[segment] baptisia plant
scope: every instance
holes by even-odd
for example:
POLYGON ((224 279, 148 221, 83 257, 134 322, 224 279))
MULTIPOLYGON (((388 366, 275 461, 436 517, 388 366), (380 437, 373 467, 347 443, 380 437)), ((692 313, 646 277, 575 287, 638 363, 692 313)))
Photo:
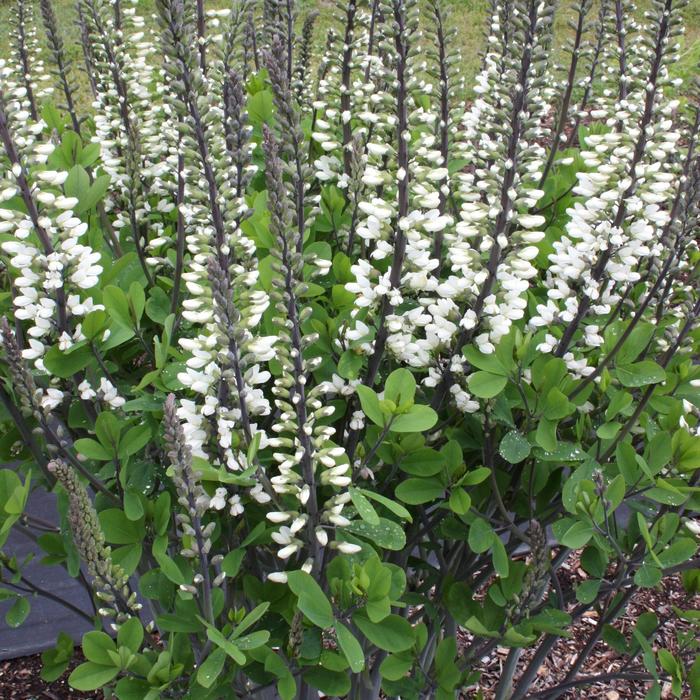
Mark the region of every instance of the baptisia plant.
MULTIPOLYGON (((2 258, 0 560, 7 625, 23 624, 35 595, 47 595, 95 626, 82 639, 83 662, 70 673, 70 686, 124 700, 167 698, 452 698, 464 692, 504 699, 557 698, 593 683, 634 681, 649 697, 700 697, 697 611, 676 607, 619 622, 640 590, 682 585, 690 596, 700 589, 699 524, 698 211, 700 200, 698 89, 678 84, 671 71, 680 51, 683 1, 656 0, 643 16, 626 1, 574 4, 570 26, 555 34, 553 1, 511 0, 490 4, 485 52, 472 90, 467 92, 449 4, 440 0, 354 0, 317 16, 290 0, 239 0, 226 10, 208 10, 200 0, 157 0, 154 18, 126 0, 79 0, 76 7, 88 100, 50 0, 17 0, 11 49, 0 63, 0 249, 2 258), (41 588, 11 548, 13 528, 32 538, 44 565, 61 567, 89 591, 95 608, 85 611, 41 588), (581 641, 568 665, 543 678, 537 670, 573 630, 581 641), (32 508, 33 492, 55 492, 57 517, 39 517, 32 508), (588 657, 601 643, 609 648, 610 670, 591 671, 588 657), (496 684, 480 674, 505 648, 496 684), (665 648, 658 631, 676 624, 676 643, 665 648), (47 37, 42 49, 35 23, 40 11, 47 37)), ((43 657, 45 679, 59 678, 72 660, 72 641, 64 634, 43 657)))

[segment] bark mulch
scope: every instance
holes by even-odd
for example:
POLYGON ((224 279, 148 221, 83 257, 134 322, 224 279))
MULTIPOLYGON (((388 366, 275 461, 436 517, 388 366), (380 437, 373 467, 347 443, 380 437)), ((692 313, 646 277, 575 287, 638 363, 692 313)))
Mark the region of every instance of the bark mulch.
POLYGON ((103 693, 94 691, 89 693, 78 692, 69 687, 67 679, 72 669, 85 660, 77 649, 76 653, 66 673, 56 681, 48 683, 41 679, 40 674, 42 666, 41 655, 34 655, 10 660, 0 661, 0 700, 103 700, 103 693))
MULTIPOLYGON (((688 624, 675 615, 673 606, 685 610, 700 610, 700 595, 688 595, 682 586, 680 575, 666 577, 656 589, 639 589, 631 599, 625 613, 614 622, 613 626, 629 639, 636 621, 642 613, 651 612, 657 615, 660 624, 652 646, 655 651, 662 647, 674 653, 678 650, 678 635, 689 631, 688 624)), ((563 681, 598 622, 598 613, 591 609, 573 625, 571 638, 559 639, 538 671, 529 693, 534 694, 553 688, 563 681)), ((578 686, 559 696, 562 700, 643 700, 652 683, 625 679, 614 679, 578 686)), ((465 700, 492 700, 494 696, 509 649, 500 647, 490 657, 481 659, 479 670, 482 674, 477 687, 470 688, 461 696, 465 700)), ((577 674, 577 678, 616 673, 634 670, 624 665, 629 659, 599 640, 590 655, 577 674)), ((561 568, 559 578, 564 591, 588 577, 580 567, 577 555, 573 555, 561 568)), ((514 680, 516 684, 523 670, 527 666, 537 647, 523 650, 514 680)), ((673 696, 669 682, 662 686, 662 700, 670 700, 673 696)), ((633 668, 646 675, 645 670, 634 664, 633 668)), ((465 635, 462 643, 468 644, 469 638, 465 635)), ((690 698, 689 692, 682 700, 690 698)))
MULTIPOLYGON (((700 595, 689 596, 684 590, 678 576, 666 578, 657 589, 643 589, 636 592, 625 613, 614 624, 628 638, 640 614, 651 611, 659 617, 660 626, 652 648, 663 647, 673 652, 678 648, 677 635, 687 629, 687 625, 674 614, 673 606, 683 609, 700 609, 700 595)), ((0 662, 0 700, 104 700, 100 692, 82 693, 72 690, 66 682, 71 669, 84 660, 78 648, 76 653, 66 674, 56 682, 48 683, 41 680, 40 675, 42 663, 40 654, 0 662)), ((538 670, 536 679, 530 689, 530 694, 545 691, 561 683, 587 641, 598 620, 596 611, 591 610, 572 627, 572 637, 559 640, 538 670)), ((616 679, 577 687, 561 696, 563 700, 642 700, 649 688, 649 683, 622 679, 616 679)), ((492 700, 508 652, 507 648, 497 648, 496 652, 482 659, 477 669, 482 674, 477 686, 465 690, 461 696, 465 700, 492 700)), ((598 642, 579 673, 578 677, 616 673, 623 669, 626 658, 602 642, 598 642)), ((567 589, 586 577, 575 555, 559 570, 562 589, 567 589)), ((519 664, 521 673, 534 653, 534 649, 524 649, 519 664)), ((460 644, 466 646, 470 642, 468 633, 459 631, 460 644)), ((663 688, 662 695, 663 700, 672 698, 669 685, 663 688)))

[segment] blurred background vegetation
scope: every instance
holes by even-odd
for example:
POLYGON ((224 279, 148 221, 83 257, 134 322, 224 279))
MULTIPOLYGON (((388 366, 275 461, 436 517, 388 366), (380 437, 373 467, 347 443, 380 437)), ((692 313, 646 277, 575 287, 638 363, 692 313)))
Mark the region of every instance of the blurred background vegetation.
MULTIPOLYGON (((479 66, 481 51, 484 39, 485 20, 488 7, 488 0, 445 0, 452 11, 452 20, 457 27, 465 74, 469 85, 479 66)), ((674 77, 682 77, 685 82, 700 74, 700 0, 690 0, 684 12, 685 33, 681 60, 673 67, 674 77)), ((69 56, 74 60, 74 77, 81 85, 80 96, 83 101, 89 100, 86 77, 82 65, 82 54, 78 43, 79 39, 75 13, 75 0, 54 0, 54 9, 60 23, 69 56)), ((299 20, 314 9, 320 12, 315 27, 315 36, 317 40, 317 53, 322 52, 328 28, 332 23, 332 15, 336 6, 335 0, 299 0, 299 20)), ((17 0, 0 0, 0 57, 8 55, 11 50, 11 26, 10 15, 17 0)), ((556 27, 560 48, 571 31, 567 26, 568 18, 574 14, 569 10, 572 2, 565 2, 557 13, 556 27)), ((149 22, 156 23, 154 0, 138 0, 139 11, 149 22)), ((206 0, 208 9, 222 9, 230 6, 232 0, 206 0)), ((639 19, 642 20, 646 0, 638 4, 639 19)), ((36 18, 41 32, 43 28, 37 4, 36 18)), ((589 16, 595 17, 597 12, 595 7, 589 16)), ((35 0, 22 0, 29 3, 35 0)))

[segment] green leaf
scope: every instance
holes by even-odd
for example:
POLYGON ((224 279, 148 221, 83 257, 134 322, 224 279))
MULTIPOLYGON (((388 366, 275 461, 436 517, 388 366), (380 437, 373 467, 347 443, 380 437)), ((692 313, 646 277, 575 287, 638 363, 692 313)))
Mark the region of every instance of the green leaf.
POLYGON ((5 614, 5 621, 10 628, 18 628, 26 619, 30 611, 30 603, 25 597, 17 597, 12 605, 5 614))
POLYGON ((129 288, 129 293, 128 298, 130 309, 130 314, 137 326, 142 318, 146 301, 144 288, 137 282, 132 282, 129 288))
POLYGON ((460 480, 460 485, 467 486, 471 486, 480 484, 490 475, 491 471, 488 467, 479 467, 466 473, 460 480))
POLYGON ((478 636, 483 637, 495 638, 501 636, 499 632, 490 630, 475 616, 471 616, 465 622, 464 626, 478 636))
POLYGON ((442 471, 446 466, 446 460, 444 455, 431 448, 426 447, 414 450, 402 457, 399 463, 399 468, 403 471, 414 476, 430 477, 435 475, 442 471))
POLYGON ((148 299, 145 306, 145 312, 150 319, 159 324, 163 325, 170 312, 171 299, 162 288, 155 286, 150 290, 148 299))
POLYGON ((124 502, 124 512, 128 519, 132 521, 136 521, 143 517, 144 513, 143 505, 140 494, 132 489, 130 488, 125 491, 123 500, 124 502))
POLYGON ((85 168, 77 164, 70 169, 67 177, 63 185, 65 194, 70 197, 76 197, 79 201, 79 207, 81 202, 86 196, 90 187, 90 178, 85 168))
POLYGON ((655 362, 649 360, 645 360, 624 366, 617 366, 616 371, 617 378, 623 386, 630 388, 640 387, 665 381, 666 377, 665 370, 655 362))
POLYGON ((187 584, 187 580, 176 563, 166 552, 167 544, 167 536, 159 536, 153 541, 152 552, 162 572, 169 580, 178 585, 187 584))
POLYGON ((384 518, 380 518, 378 524, 374 525, 362 520, 354 520, 343 529, 357 536, 361 537, 370 541, 379 547, 395 551, 399 551, 405 547, 406 543, 406 537, 403 528, 398 524, 391 520, 384 518))
POLYGON ((554 608, 545 608, 539 613, 531 617, 529 621, 532 625, 533 629, 550 634, 555 634, 559 636, 571 636, 565 629, 571 625, 572 619, 570 615, 564 611, 554 608))
POLYGON ((89 143, 84 145, 78 159, 78 161, 83 167, 88 168, 98 160, 100 156, 100 143, 89 143))
MULTIPOLYGON (((445 690, 452 690, 458 684, 461 674, 454 660, 457 653, 456 639, 452 636, 448 636, 441 641, 437 648, 435 656, 435 667, 436 675, 440 689, 445 690)), ((454 694, 448 696, 453 698, 454 694)))
POLYGON ((46 353, 43 358, 46 369, 52 374, 60 378, 69 378, 78 373, 87 367, 93 359, 91 352, 86 345, 75 347, 67 352, 62 352, 57 345, 53 345, 46 353))
POLYGON ((248 98, 246 106, 250 123, 254 126, 260 126, 264 123, 268 124, 272 121, 273 113, 273 99, 271 91, 267 89, 263 89, 248 98))
POLYGON ((416 382, 411 371, 405 368, 401 368, 394 371, 387 377, 384 389, 384 397, 394 402, 398 406, 413 404, 416 388, 416 382))
POLYGON ((399 652, 408 650, 414 644, 414 630, 407 620, 395 614, 390 614, 377 624, 360 614, 355 613, 352 618, 355 625, 370 642, 379 648, 391 652, 399 652))
POLYGON ((576 521, 565 529, 564 532, 557 536, 561 544, 572 549, 577 549, 584 546, 591 538, 593 534, 593 527, 588 523, 581 521, 576 521))
POLYGON ((364 667, 364 653, 360 644, 350 630, 340 622, 336 621, 335 628, 338 645, 348 662, 353 673, 359 673, 364 667))
POLYGON ((169 492, 163 491, 158 496, 156 500, 153 515, 153 525, 158 536, 161 536, 165 534, 170 518, 171 497, 169 492))
POLYGON ((349 492, 352 502, 361 518, 371 525, 379 525, 380 519, 376 511, 367 498, 357 489, 353 487, 350 487, 349 492))
POLYGON ((220 632, 215 628, 210 625, 207 625, 207 638, 214 644, 221 649, 237 664, 241 666, 245 664, 246 658, 242 651, 238 647, 238 646, 230 641, 220 632))
POLYGON ((382 411, 377 394, 369 387, 362 385, 358 385, 356 389, 363 411, 372 422, 381 427, 385 425, 387 418, 382 411))
POLYGON ((136 543, 122 546, 112 550, 111 554, 112 560, 122 568, 127 576, 131 576, 136 570, 140 562, 143 550, 141 544, 136 543))
POLYGON ((630 443, 623 442, 616 445, 616 459, 619 472, 623 477, 627 485, 631 486, 637 483, 640 475, 640 466, 637 460, 637 454, 634 448, 630 443))
POLYGON ((373 500, 387 508, 391 512, 398 517, 409 522, 412 522, 412 517, 409 511, 402 505, 380 494, 364 489, 359 489, 360 492, 369 499, 373 500))
POLYGON ((612 422, 610 423, 606 423, 600 426, 596 430, 596 434, 600 439, 605 440, 610 440, 614 438, 622 427, 620 423, 612 422))
POLYGON ((463 353, 468 362, 479 370, 483 370, 489 373, 506 377, 508 373, 507 369, 503 365, 495 354, 485 354, 472 345, 463 347, 463 353))
POLYGON ((658 554, 658 560, 663 568, 668 568, 682 564, 690 560, 695 554, 698 548, 694 539, 686 537, 682 537, 673 542, 668 548, 658 554))
POLYGON ((593 602, 596 598, 601 585, 601 581, 597 579, 590 579, 583 582, 576 587, 576 597, 579 602, 583 604, 588 604, 593 602))
POLYGON ((546 419, 553 420, 559 420, 571 414, 574 409, 574 405, 570 403, 565 395, 557 388, 553 387, 548 392, 544 400, 543 411, 543 415, 546 419))
POLYGON ((411 505, 418 505, 439 499, 444 495, 445 488, 440 482, 434 479, 410 478, 398 484, 395 493, 396 497, 400 500, 411 505))
POLYGON ((325 696, 332 697, 346 697, 351 687, 351 680, 346 672, 332 670, 321 667, 317 667, 307 671, 303 675, 304 681, 322 692, 325 696))
POLYGON ((411 657, 405 658, 405 656, 389 654, 380 665, 380 672, 382 677, 390 681, 398 681, 404 677, 413 665, 413 660, 411 657))
POLYGON ((288 572, 288 586, 298 598, 298 608, 312 623, 323 629, 327 629, 333 625, 334 619, 331 605, 323 591, 316 581, 306 572, 300 570, 288 572))
POLYGON ((81 330, 88 340, 92 340, 96 339, 98 335, 104 333, 108 320, 106 312, 99 309, 88 313, 84 318, 81 326, 81 330))
POLYGON ((267 643, 270 637, 270 632, 266 630, 261 630, 236 638, 235 639, 235 645, 242 650, 252 650, 262 646, 267 643))
POLYGON ((538 423, 538 426, 536 432, 536 438, 537 444, 545 450, 550 451, 550 452, 556 450, 558 444, 556 430, 558 424, 543 417, 538 423))
POLYGON ((500 455, 507 461, 512 464, 517 464, 521 462, 529 456, 531 450, 531 446, 525 437, 518 431, 512 430, 505 435, 501 441, 499 448, 500 455))
POLYGON ((102 411, 98 416, 95 425, 95 433, 101 444, 106 448, 116 455, 116 449, 118 446, 121 434, 122 424, 115 414, 109 411, 102 411))
POLYGON ((631 332, 618 351, 616 361, 617 365, 628 365, 633 362, 641 353, 653 336, 657 329, 656 325, 649 323, 639 323, 631 332))
POLYGON ((605 419, 608 421, 612 420, 631 404, 633 400, 631 393, 621 390, 614 393, 611 398, 610 402, 605 412, 605 419))
POLYGON ((151 427, 144 423, 129 428, 120 442, 120 457, 124 458, 134 455, 146 446, 151 439, 151 427))
POLYGON ((144 630, 141 621, 136 617, 132 617, 120 626, 117 635, 117 645, 126 647, 135 653, 139 651, 144 637, 144 630))
POLYGON ((490 524, 485 520, 481 518, 476 518, 469 527, 468 538, 468 543, 473 552, 478 554, 487 551, 491 546, 494 540, 495 536, 494 532, 490 524))
POLYGON ((92 691, 101 688, 113 680, 118 674, 120 669, 115 666, 107 666, 101 665, 91 662, 87 662, 78 666, 70 675, 68 681, 69 685, 76 690, 83 691, 92 691))
POLYGON ((429 406, 421 405, 413 405, 408 412, 395 416, 391 424, 391 432, 407 433, 414 432, 422 432, 430 429, 437 423, 438 417, 437 413, 429 406))
POLYGON ((103 174, 96 177, 92 183, 83 193, 79 198, 79 202, 74 211, 75 214, 80 214, 88 211, 94 207, 105 195, 109 187, 111 179, 108 174, 103 174))
POLYGON ((150 686, 146 680, 128 677, 122 677, 117 683, 115 687, 116 697, 120 700, 157 700, 158 696, 158 689, 150 686))
POLYGON ((113 285, 109 285, 103 289, 103 303, 111 319, 127 328, 133 328, 133 323, 131 317, 128 298, 122 289, 113 285))
POLYGON ((221 648, 216 648, 209 655, 201 665, 197 671, 196 679, 199 684, 205 688, 210 688, 215 682, 221 673, 223 669, 226 659, 226 654, 221 648))
POLYGON ((670 435, 666 432, 660 432, 649 441, 646 451, 649 469, 652 474, 656 474, 672 460, 672 440, 670 435))
POLYGON ((449 506, 452 511, 458 515, 465 515, 471 506, 471 498, 468 493, 461 488, 457 488, 451 492, 449 500, 449 506))
POLYGON ((349 349, 343 352, 338 362, 338 373, 343 379, 353 380, 358 378, 364 362, 363 356, 349 349))
POLYGON ((568 462, 583 461, 587 458, 587 454, 583 451, 579 445, 571 443, 562 442, 558 442, 553 449, 545 451, 539 448, 535 450, 535 455, 541 460, 551 462, 568 462))
POLYGON ((508 555, 504 545, 499 536, 494 535, 492 542, 492 559, 494 566, 494 568, 499 577, 503 579, 508 577, 510 564, 508 555))
POLYGON ((224 571, 229 578, 235 578, 239 571, 243 560, 245 556, 245 549, 239 548, 228 553, 224 558, 221 564, 222 571, 224 571))
POLYGON ((493 398, 503 391, 508 381, 507 377, 490 373, 485 371, 478 371, 469 376, 467 382, 469 390, 476 397, 487 399, 493 398))
POLYGON ((74 643, 71 637, 61 631, 57 637, 56 646, 45 651, 41 654, 42 664, 42 669, 40 675, 43 681, 50 683, 56 680, 65 673, 69 663, 73 656, 74 650, 74 643))
MULTIPOLYGON (((260 604, 250 611, 236 627, 231 637, 232 641, 238 639, 241 634, 251 627, 264 616, 271 604, 267 601, 260 604)), ((240 647, 240 639, 236 642, 240 647)))
POLYGON ((662 579, 662 572, 660 568, 653 564, 651 564, 644 562, 636 572, 634 577, 634 581, 640 588, 654 588, 662 579))
POLYGON ((111 637, 105 633, 100 631, 91 631, 84 634, 81 643, 82 649, 86 659, 97 664, 109 666, 113 664, 112 658, 109 653, 116 651, 116 647, 111 637))
POLYGON ((114 544, 125 544, 140 543, 145 538, 145 528, 142 520, 134 521, 129 520, 123 511, 116 508, 103 510, 99 514, 100 525, 107 541, 114 544))
POLYGON ((649 554, 659 569, 661 565, 654 551, 654 543, 646 521, 642 513, 637 512, 637 523, 642 537, 649 550, 649 554))
POLYGON ((110 461, 114 456, 104 448, 101 444, 94 440, 89 438, 82 438, 75 441, 74 446, 76 450, 87 458, 99 461, 110 461))
MULTIPOLYGON (((8 479, 14 486, 11 490, 6 488, 3 489, 6 496, 5 502, 0 502, 0 506, 2 506, 5 512, 12 516, 18 516, 22 514, 25 508, 31 484, 31 478, 28 476, 23 485, 16 477, 16 485, 14 485, 14 480, 3 478, 3 486, 7 486, 8 479)), ((13 525, 17 518, 8 518, 5 522, 5 526, 13 525)), ((3 476, 8 473, 6 469, 2 471, 3 476)))
POLYGON ((157 628, 162 632, 179 632, 189 634, 197 634, 202 632, 204 628, 202 624, 196 619, 190 616, 185 616, 177 614, 167 613, 162 613, 156 617, 157 628))

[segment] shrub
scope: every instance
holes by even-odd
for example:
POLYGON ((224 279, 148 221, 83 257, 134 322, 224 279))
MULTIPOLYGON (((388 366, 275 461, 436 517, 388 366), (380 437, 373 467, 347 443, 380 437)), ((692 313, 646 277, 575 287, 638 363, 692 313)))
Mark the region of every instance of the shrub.
MULTIPOLYGON (((186 0, 157 0, 157 28, 125 0, 78 0, 79 29, 93 109, 81 115, 73 68, 49 0, 40 1, 56 83, 52 102, 31 4, 18 0, 12 55, 0 65, 0 137, 3 143, 0 230, 3 267, 2 500, 2 544, 14 527, 34 536, 49 565, 62 566, 94 594, 95 612, 72 609, 97 626, 83 637, 84 661, 69 679, 76 690, 110 689, 120 699, 247 697, 447 698, 478 682, 480 659, 508 648, 495 698, 557 697, 590 683, 625 678, 647 682, 648 698, 659 698, 662 685, 700 697, 696 610, 673 609, 684 630, 671 650, 656 643, 660 622, 653 610, 639 616, 631 630, 614 626, 636 592, 680 575, 689 593, 700 588, 697 552, 700 384, 698 318, 699 112, 691 90, 681 94, 667 71, 678 56, 682 1, 658 0, 638 24, 631 3, 584 0, 573 8, 563 70, 554 64, 553 1, 509 0, 491 6, 487 47, 469 104, 447 7, 439 0, 380 0, 340 3, 324 37, 314 36, 315 12, 298 18, 294 2, 242 0, 221 13, 186 0), (595 620, 574 659, 547 688, 536 672, 555 644, 591 612, 595 620), (61 519, 58 530, 25 510, 31 489, 54 489, 61 519), (623 659, 612 672, 596 676, 581 672, 601 639, 623 659), (570 585, 561 579, 567 560, 586 574, 570 585)), ((37 587, 9 551, 1 555, 10 626, 22 624, 37 587)), ((60 676, 70 660, 70 643, 64 635, 45 657, 45 677, 60 676)))

